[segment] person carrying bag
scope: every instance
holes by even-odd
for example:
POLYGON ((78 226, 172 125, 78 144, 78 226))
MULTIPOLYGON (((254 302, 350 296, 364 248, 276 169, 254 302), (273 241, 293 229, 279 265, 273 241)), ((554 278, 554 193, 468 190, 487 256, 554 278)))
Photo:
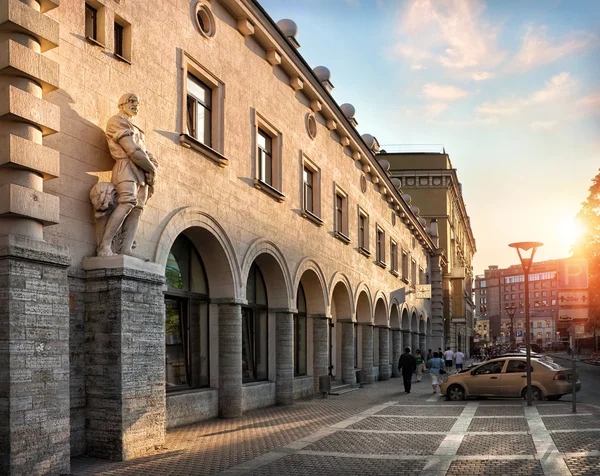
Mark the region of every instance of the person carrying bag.
POLYGON ((429 360, 428 365, 429 371, 431 378, 432 383, 433 393, 438 393, 438 388, 441 382, 440 374, 441 375, 447 374, 446 373, 444 361, 440 357, 439 353, 435 352, 434 351, 433 358, 429 360))

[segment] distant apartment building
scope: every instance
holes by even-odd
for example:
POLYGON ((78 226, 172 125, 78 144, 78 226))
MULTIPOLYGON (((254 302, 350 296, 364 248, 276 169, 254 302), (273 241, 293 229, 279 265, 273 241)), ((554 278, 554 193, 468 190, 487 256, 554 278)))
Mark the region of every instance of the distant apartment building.
MULTIPOLYGON (((506 308, 514 305, 516 309, 514 320, 514 329, 517 342, 524 341, 525 319, 525 308, 524 276, 521 265, 513 265, 507 268, 502 269, 497 266, 490 266, 485 270, 484 275, 475 277, 475 291, 476 319, 477 323, 489 321, 489 341, 497 343, 510 343, 510 329, 511 321, 507 312, 506 308)), ((529 278, 530 285, 529 294, 532 341, 541 345, 545 345, 558 339, 567 332, 567 325, 557 326, 557 319, 559 307, 558 299, 557 260, 551 260, 540 262, 534 262, 529 278)))
POLYGON ((472 260, 476 250, 476 243, 462 193, 462 186, 458 179, 457 170, 453 167, 449 156, 442 147, 438 152, 395 152, 393 147, 387 146, 384 158, 390 163, 390 175, 397 180, 396 185, 405 193, 405 197, 429 226, 433 222, 437 222, 439 233, 439 246, 444 252, 447 258, 447 265, 443 272, 443 310, 446 345, 455 348, 469 349, 472 343, 475 308, 473 300, 473 275, 472 260))

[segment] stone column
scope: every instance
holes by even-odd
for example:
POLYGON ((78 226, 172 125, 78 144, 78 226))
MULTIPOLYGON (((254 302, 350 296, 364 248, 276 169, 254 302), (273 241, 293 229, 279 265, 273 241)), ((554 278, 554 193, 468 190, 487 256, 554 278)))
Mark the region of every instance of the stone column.
POLYGON ((223 418, 233 418, 241 416, 242 412, 242 322, 241 305, 234 302, 219 303, 219 415, 223 418))
POLYGON ((361 324, 362 330, 362 370, 364 370, 366 375, 366 383, 370 384, 374 382, 373 369, 373 326, 370 324, 361 324))
POLYGON ((402 353, 402 332, 398 329, 392 329, 392 347, 393 345, 392 354, 392 377, 400 377, 401 374, 398 368, 399 359, 402 353))
POLYGON ((345 384, 356 384, 356 372, 354 366, 354 346, 355 342, 354 335, 354 323, 350 321, 339 321, 342 327, 342 379, 345 384))
POLYGON ((410 347, 412 346, 411 337, 410 331, 407 331, 403 330, 402 333, 402 346, 401 351, 403 354, 406 347, 410 347))
POLYGON ((166 419, 165 382, 165 313, 163 292, 164 268, 129 256, 119 255, 110 257, 85 258, 83 264, 86 275, 85 335, 87 344, 86 367, 86 453, 101 458, 122 461, 145 455, 150 450, 164 443, 166 419))
POLYGON ((412 332, 411 335, 411 352, 414 356, 415 351, 419 348, 419 334, 416 332, 412 332))
POLYGON ((328 375, 329 355, 329 327, 330 319, 323 316, 312 316, 313 334, 313 365, 314 391, 318 393, 319 387, 319 376, 324 376, 328 375))
POLYGON ((293 380, 294 376, 293 357, 293 314, 289 311, 285 312, 276 312, 276 403, 282 405, 287 405, 293 403, 293 380))
POLYGON ((70 472, 69 363, 69 293, 66 268, 69 264, 68 248, 43 242, 43 227, 59 223, 59 197, 44 191, 44 182, 58 177, 60 168, 59 152, 43 145, 43 137, 56 133, 60 127, 60 108, 44 100, 41 94, 57 89, 59 84, 59 65, 41 53, 57 47, 59 42, 59 23, 45 13, 59 6, 57 0, 37 1, 0 0, 0 177, 0 474, 61 474, 70 472))
POLYGON ((389 328, 385 327, 378 327, 379 335, 379 380, 387 380, 390 378, 389 359, 389 328))
POLYGON ((422 333, 420 334, 419 335, 419 348, 421 351, 422 355, 426 355, 427 354, 426 343, 426 334, 422 333))
POLYGON ((442 273, 441 262, 444 258, 442 249, 433 253, 430 258, 432 296, 431 300, 432 320, 432 324, 431 331, 432 339, 429 345, 435 352, 439 347, 444 348, 444 307, 443 300, 444 296, 442 280, 442 273))

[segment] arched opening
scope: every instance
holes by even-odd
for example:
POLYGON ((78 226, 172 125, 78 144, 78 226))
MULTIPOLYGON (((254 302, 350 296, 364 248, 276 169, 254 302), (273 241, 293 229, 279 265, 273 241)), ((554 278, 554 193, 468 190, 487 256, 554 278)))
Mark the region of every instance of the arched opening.
POLYGON ((329 355, 330 359, 329 364, 329 375, 331 375, 333 380, 338 380, 343 378, 342 353, 342 341, 343 333, 342 329, 344 322, 350 322, 352 318, 352 310, 349 290, 345 282, 341 281, 334 286, 331 302, 332 327, 329 336, 329 355))
POLYGON ((263 275, 259 266, 255 263, 251 266, 246 285, 246 299, 248 303, 242 307, 242 378, 243 382, 259 381, 268 379, 268 300, 267 291, 263 275))
POLYGON ((297 312, 294 316, 293 330, 294 336, 294 376, 300 376, 307 375, 307 304, 305 292, 302 283, 299 283, 296 302, 297 312))
POLYGON ((198 252, 188 237, 182 234, 177 237, 169 253, 165 272, 167 289, 165 297, 165 381, 167 392, 210 386, 210 363, 209 306, 209 286, 204 264, 198 252))
POLYGON ((405 307, 402 312, 401 324, 402 336, 402 340, 401 347, 403 353, 406 347, 411 347, 410 330, 410 320, 408 311, 405 307))
POLYGON ((357 325, 355 329, 355 341, 356 367, 362 368, 367 373, 367 382, 372 384, 373 378, 373 337, 372 314, 372 310, 370 298, 366 290, 362 290, 358 297, 356 307, 356 317, 357 325))
POLYGON ((388 380, 390 375, 389 362, 389 331, 388 318, 385 301, 380 298, 375 305, 374 316, 376 331, 374 334, 374 364, 379 367, 379 380, 388 380))
POLYGON ((402 353, 402 344, 401 321, 397 303, 393 302, 391 306, 390 313, 390 360, 392 371, 392 377, 399 377, 400 375, 398 368, 399 359, 402 353))
POLYGON ((418 347, 419 349, 419 325, 417 315, 415 311, 413 311, 411 317, 411 351, 413 354, 418 347))

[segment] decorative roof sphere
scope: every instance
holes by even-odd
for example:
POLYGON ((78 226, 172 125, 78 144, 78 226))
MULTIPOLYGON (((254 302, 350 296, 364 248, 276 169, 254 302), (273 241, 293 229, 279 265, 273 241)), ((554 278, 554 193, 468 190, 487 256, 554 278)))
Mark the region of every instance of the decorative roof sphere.
POLYGON ((421 218, 420 216, 419 221, 424 228, 426 225, 426 219, 422 217, 421 218))
POLYGON ((298 26, 293 20, 289 19, 281 19, 276 23, 277 25, 286 37, 296 37, 298 30, 298 26))
POLYGON ((411 202, 411 196, 408 194, 406 193, 402 195, 402 197, 407 204, 410 204, 411 202))
POLYGON ((318 79, 322 82, 326 81, 330 81, 331 76, 331 72, 330 71, 327 67, 323 66, 318 66, 313 69, 313 70, 318 79))
POLYGON ((401 180, 398 178, 392 178, 391 181, 395 188, 400 189, 401 185, 401 180))
POLYGON ((418 216, 420 213, 420 209, 416 206, 411 206, 411 210, 414 214, 418 216))
POLYGON ((340 108, 345 116, 349 119, 353 119, 355 116, 355 108, 352 104, 348 103, 345 103, 340 106, 340 108))
POLYGON ((388 172, 390 168, 390 162, 384 159, 377 160, 381 166, 386 173, 388 172))

